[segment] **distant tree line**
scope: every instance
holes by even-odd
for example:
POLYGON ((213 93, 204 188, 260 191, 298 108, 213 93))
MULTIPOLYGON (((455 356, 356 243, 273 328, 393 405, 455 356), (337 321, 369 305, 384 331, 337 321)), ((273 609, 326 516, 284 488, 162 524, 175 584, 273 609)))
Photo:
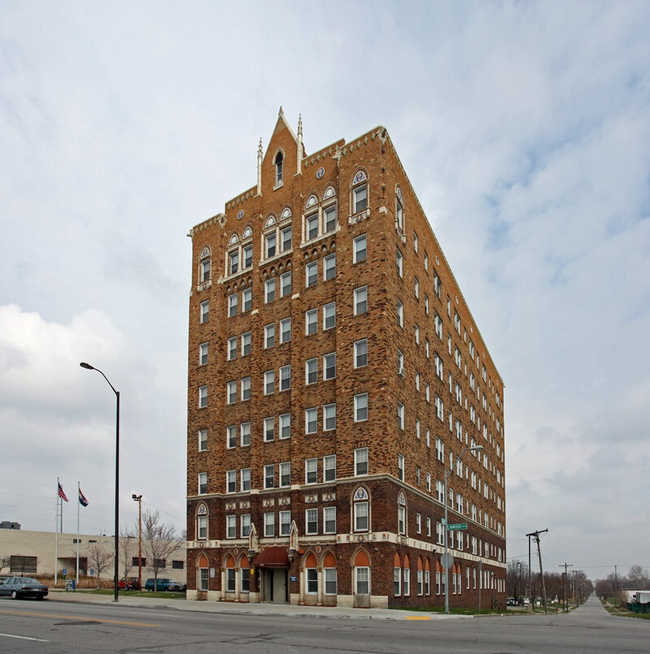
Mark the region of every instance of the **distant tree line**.
POLYGON ((618 574, 616 571, 612 571, 605 579, 597 580, 596 585, 596 592, 599 596, 606 597, 613 597, 619 600, 621 599, 621 591, 626 590, 650 590, 650 575, 647 569, 640 565, 636 564, 631 566, 627 575, 618 574))
MULTIPOLYGON (((545 572, 543 576, 547 600, 549 602, 556 600, 560 602, 564 599, 574 599, 580 602, 585 600, 593 591, 594 587, 592 582, 588 579, 583 571, 570 569, 565 577, 564 572, 545 572)), ((539 572, 533 572, 530 576, 530 590, 529 586, 529 566, 521 561, 513 560, 508 563, 506 572, 507 588, 507 594, 520 604, 524 597, 542 598, 542 581, 539 572)))

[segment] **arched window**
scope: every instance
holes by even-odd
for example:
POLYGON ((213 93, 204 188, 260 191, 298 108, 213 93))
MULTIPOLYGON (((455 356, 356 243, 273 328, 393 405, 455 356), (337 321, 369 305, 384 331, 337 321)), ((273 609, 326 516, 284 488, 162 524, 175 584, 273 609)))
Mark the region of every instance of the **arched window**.
POLYGON ((368 206, 368 191, 367 176, 364 170, 358 170, 353 178, 352 189, 352 213, 355 214, 365 210, 368 206))
POLYGON ((198 506, 197 513, 197 517, 196 538, 199 540, 204 540, 208 538, 208 511, 207 507, 203 502, 198 506))
POLYGON ((405 495, 403 491, 400 491, 398 498, 398 534, 403 535, 407 535, 407 507, 405 495))
POLYGON ((354 491, 352 499, 353 503, 354 529, 355 532, 367 532, 370 528, 370 501, 368 492, 366 488, 362 486, 360 486, 354 491))
POLYGON ((367 552, 364 550, 360 550, 354 558, 354 584, 355 594, 360 595, 370 595, 370 561, 367 552))
POLYGON ((282 185, 283 181, 283 154, 280 150, 275 157, 275 186, 277 187, 282 185))
POLYGON ((210 248, 207 246, 202 249, 200 257, 199 283, 204 283, 210 281, 211 271, 211 253, 210 248))

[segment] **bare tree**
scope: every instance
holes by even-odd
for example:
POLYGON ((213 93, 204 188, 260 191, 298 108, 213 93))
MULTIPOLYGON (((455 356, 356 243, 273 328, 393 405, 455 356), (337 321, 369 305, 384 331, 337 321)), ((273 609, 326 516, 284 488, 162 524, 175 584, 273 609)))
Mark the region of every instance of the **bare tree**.
POLYGON ((10 567, 11 556, 0 556, 0 574, 5 567, 10 567))
POLYGON ((104 548, 100 543, 86 545, 86 555, 90 566, 96 570, 97 574, 97 589, 100 589, 100 574, 110 568, 114 559, 114 555, 112 551, 104 548))
POLYGON ((119 564, 122 574, 122 578, 126 581, 133 566, 132 561, 134 547, 133 534, 129 533, 128 529, 124 528, 120 530, 119 549, 119 556, 120 560, 119 564))
POLYGON ((528 566, 520 561, 509 561, 506 572, 507 588, 508 595, 514 598, 516 602, 523 598, 526 591, 528 576, 528 566))
POLYGON ((159 511, 145 510, 142 515, 142 529, 143 549, 145 550, 147 561, 147 568, 152 571, 155 581, 155 588, 157 588, 157 582, 159 571, 166 567, 166 560, 170 555, 181 547, 183 539, 177 536, 176 531, 174 526, 164 524, 161 520, 159 511))
POLYGON ((641 590, 650 589, 650 577, 648 573, 648 570, 637 564, 630 567, 626 580, 627 586, 631 589, 641 590))

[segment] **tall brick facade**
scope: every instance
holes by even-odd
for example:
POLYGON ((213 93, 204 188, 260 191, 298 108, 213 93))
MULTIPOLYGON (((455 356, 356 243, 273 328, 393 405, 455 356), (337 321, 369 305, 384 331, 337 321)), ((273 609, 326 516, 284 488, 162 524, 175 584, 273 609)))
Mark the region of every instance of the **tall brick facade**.
POLYGON ((450 606, 485 605, 505 603, 505 506, 503 384, 440 247, 406 175, 386 130, 381 126, 348 143, 342 140, 306 156, 300 123, 296 135, 281 111, 266 153, 258 147, 257 184, 225 204, 225 211, 192 228, 193 266, 189 319, 188 440, 188 597, 224 601, 266 601, 347 606, 431 606, 445 603, 441 557, 444 550, 444 477, 449 472, 449 523, 467 523, 468 529, 447 532, 455 562, 449 571, 450 606), (458 464, 462 450, 481 444, 483 451, 466 451, 458 464))

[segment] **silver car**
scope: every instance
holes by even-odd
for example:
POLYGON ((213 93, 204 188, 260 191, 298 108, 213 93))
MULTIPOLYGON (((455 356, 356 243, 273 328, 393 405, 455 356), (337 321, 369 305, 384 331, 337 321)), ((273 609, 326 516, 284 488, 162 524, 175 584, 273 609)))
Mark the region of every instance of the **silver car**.
POLYGON ((9 596, 14 599, 26 597, 32 597, 41 600, 45 598, 49 591, 48 587, 37 580, 29 577, 8 577, 0 581, 0 596, 9 596))

